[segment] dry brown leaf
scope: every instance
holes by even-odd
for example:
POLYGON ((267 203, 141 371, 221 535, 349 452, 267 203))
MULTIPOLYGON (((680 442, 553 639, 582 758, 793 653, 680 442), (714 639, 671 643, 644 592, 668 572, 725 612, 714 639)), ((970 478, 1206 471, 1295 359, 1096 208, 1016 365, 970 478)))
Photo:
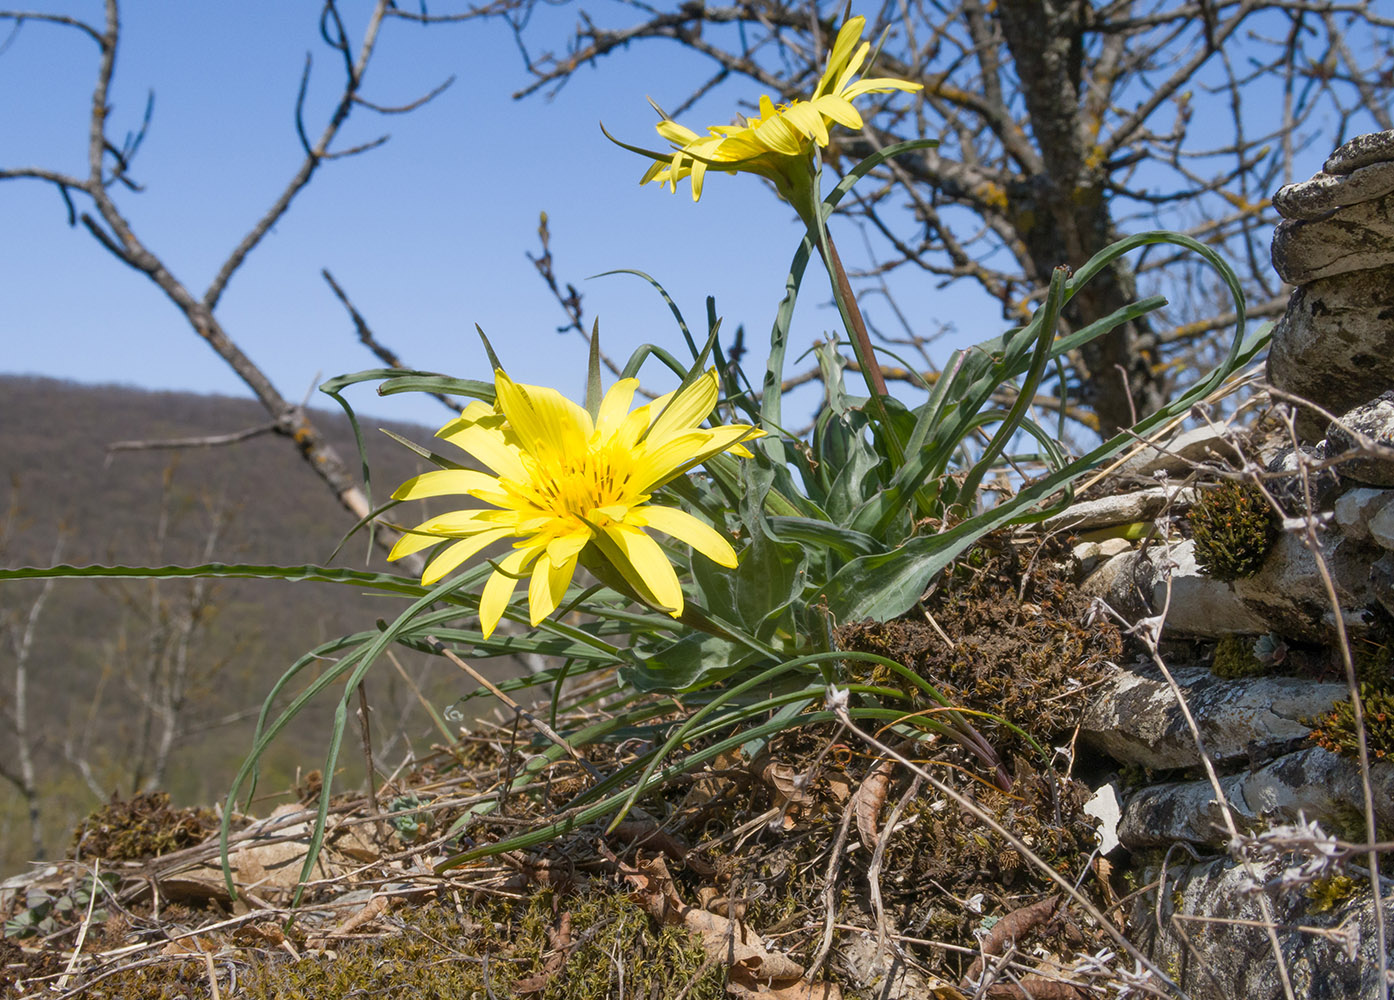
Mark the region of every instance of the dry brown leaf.
POLYGON ((806 780, 804 772, 787 764, 771 762, 764 767, 761 776, 789 805, 801 808, 809 806, 815 801, 813 796, 805 786, 806 780))
POLYGON ((732 900, 718 889, 710 886, 703 886, 698 889, 698 904, 702 909, 725 916, 741 920, 744 916, 747 905, 744 901, 732 900))
POLYGON ((700 935, 704 948, 709 956, 716 956, 728 963, 733 977, 752 985, 802 978, 804 967, 783 953, 767 951, 759 936, 741 922, 689 906, 681 915, 684 926, 700 935))
POLYGON ((844 772, 829 770, 824 777, 830 793, 837 804, 844 804, 853 793, 852 781, 844 772))
POLYGON ((873 851, 879 838, 879 814, 887 798, 894 761, 885 758, 877 764, 860 784, 854 797, 854 806, 859 836, 864 847, 873 851))
POLYGON ((759 998, 759 1000, 841 1000, 842 995, 839 986, 835 983, 828 982, 808 983, 802 979, 793 984, 775 988, 762 988, 749 989, 737 983, 731 983, 728 987, 728 994, 735 997, 759 998))
MULTIPOLYGON (((1030 932, 1051 918, 1060 902, 1060 894, 1054 894, 1033 904, 1011 911, 998 920, 981 942, 980 949, 983 955, 990 956, 1000 955, 1009 944, 1022 942, 1030 932)), ((983 959, 981 955, 970 966, 964 982, 976 981, 983 970, 983 959)))

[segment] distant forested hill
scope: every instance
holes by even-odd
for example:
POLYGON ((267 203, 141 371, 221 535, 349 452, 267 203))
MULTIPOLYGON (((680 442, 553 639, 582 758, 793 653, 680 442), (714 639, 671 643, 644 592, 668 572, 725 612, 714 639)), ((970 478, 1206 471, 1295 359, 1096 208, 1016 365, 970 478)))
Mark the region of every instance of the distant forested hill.
MULTIPOLYGON (((275 678, 301 654, 328 638, 373 627, 375 619, 396 616, 402 605, 346 587, 271 581, 216 581, 201 598, 190 582, 63 581, 54 585, 38 623, 29 676, 30 730, 44 789, 44 851, 61 856, 73 821, 97 804, 96 790, 126 794, 156 773, 164 724, 173 707, 178 715, 168 769, 158 782, 184 804, 219 800, 249 746, 254 711, 275 678), (187 665, 182 690, 171 690, 180 663, 187 665)), ((326 562, 353 521, 282 437, 269 433, 226 447, 109 452, 110 443, 232 433, 267 422, 254 401, 0 375, 0 564, 49 565, 61 540, 60 562, 150 564, 216 561, 294 564, 326 562)), ((13 723, 15 640, 41 586, 29 581, 0 585, 0 773, 7 773, 17 757, 13 723)), ((439 738, 399 673, 386 662, 368 681, 377 733, 406 732, 420 751, 439 738)), ((326 700, 273 754, 262 787, 272 791, 322 763, 331 703, 326 700)), ((29 832, 20 794, 7 782, 0 786, 0 872, 12 872, 29 859, 29 832)), ((367 425, 375 502, 419 470, 417 458, 367 425)), ((439 664, 407 659, 404 664, 437 705, 449 702, 467 687, 439 664)), ((357 453, 344 415, 322 411, 313 418, 349 461, 357 453)), ((346 544, 334 565, 365 566, 366 535, 346 544)), ((352 752, 343 781, 361 781, 361 754, 352 752)), ((394 426, 395 432, 426 442, 434 429, 394 426)), ((400 738, 386 752, 394 764, 407 750, 400 738)), ((387 567, 375 553, 372 566, 387 567)))

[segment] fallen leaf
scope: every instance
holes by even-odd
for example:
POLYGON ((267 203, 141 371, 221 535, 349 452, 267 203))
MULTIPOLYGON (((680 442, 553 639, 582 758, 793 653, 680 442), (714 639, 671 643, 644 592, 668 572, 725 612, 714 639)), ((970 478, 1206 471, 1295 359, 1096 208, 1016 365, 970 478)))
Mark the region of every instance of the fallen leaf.
POLYGON ((864 847, 873 851, 879 839, 879 813, 887 798, 894 761, 884 758, 871 771, 862 782, 853 797, 855 813, 859 836, 864 847))

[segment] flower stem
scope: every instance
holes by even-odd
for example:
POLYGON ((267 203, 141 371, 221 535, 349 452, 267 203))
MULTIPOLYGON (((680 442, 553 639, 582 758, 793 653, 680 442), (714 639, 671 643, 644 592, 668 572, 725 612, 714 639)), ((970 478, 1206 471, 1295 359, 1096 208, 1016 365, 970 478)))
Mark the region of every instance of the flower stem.
POLYGON ((850 334, 861 372, 868 388, 872 411, 882 431, 894 465, 898 469, 905 461, 904 447, 891 422, 884 400, 888 393, 885 379, 869 337, 866 326, 839 255, 829 232, 819 219, 814 236, 832 281, 834 295, 844 322, 850 334))

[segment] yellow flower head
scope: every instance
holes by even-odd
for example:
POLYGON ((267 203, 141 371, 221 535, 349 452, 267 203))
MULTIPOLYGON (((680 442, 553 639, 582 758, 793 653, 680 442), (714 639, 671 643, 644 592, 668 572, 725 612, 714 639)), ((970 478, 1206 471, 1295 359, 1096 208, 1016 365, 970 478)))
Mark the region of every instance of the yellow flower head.
POLYGON ((536 625, 556 609, 570 583, 582 550, 591 543, 640 596, 677 617, 684 605, 680 583, 662 548, 644 529, 651 528, 686 543, 722 566, 735 567, 736 555, 730 544, 712 527, 682 510, 648 503, 654 489, 714 455, 728 450, 750 457, 740 442, 763 433, 748 425, 699 426, 718 402, 718 377, 712 369, 681 390, 630 410, 638 380, 622 379, 606 393, 594 420, 586 410, 552 389, 515 383, 500 369, 495 372, 496 405, 474 401, 437 433, 491 471, 438 470, 410 479, 392 495, 402 501, 460 493, 490 506, 453 511, 431 518, 401 537, 388 557, 394 559, 452 540, 425 567, 422 584, 434 583, 494 542, 516 539, 484 587, 479 607, 484 636, 493 632, 521 579, 527 577, 531 624, 536 625))
POLYGON ((840 30, 829 56, 827 67, 811 98, 777 106, 767 96, 761 95, 758 116, 747 118, 743 126, 712 126, 704 137, 668 119, 658 122, 657 131, 674 147, 671 157, 653 163, 640 182, 658 181, 675 191, 679 181, 690 177, 694 201, 700 199, 705 172, 709 169, 730 173, 749 171, 772 179, 786 199, 811 182, 812 149, 829 145, 828 127, 834 123, 859 130, 864 122, 851 101, 863 94, 921 90, 923 85, 890 78, 855 79, 869 53, 870 43, 860 41, 866 20, 860 16, 849 19, 840 30))

